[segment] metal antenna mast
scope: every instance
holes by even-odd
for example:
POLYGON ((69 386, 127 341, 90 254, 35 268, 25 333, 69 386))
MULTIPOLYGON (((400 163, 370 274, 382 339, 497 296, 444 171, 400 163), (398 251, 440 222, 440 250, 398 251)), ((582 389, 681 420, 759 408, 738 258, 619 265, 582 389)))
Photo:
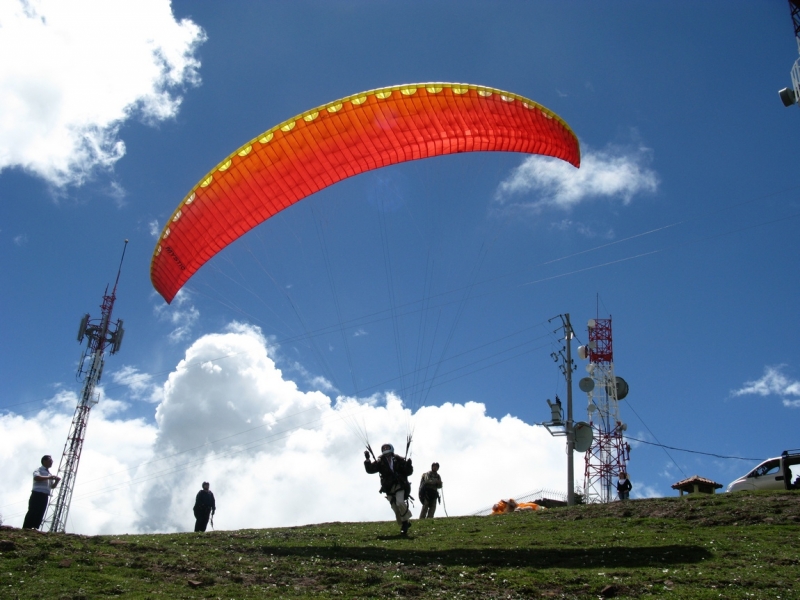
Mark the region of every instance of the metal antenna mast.
POLYGON ((82 392, 74 415, 58 470, 61 481, 56 500, 44 522, 43 527, 51 532, 64 532, 69 511, 91 408, 99 402, 99 395, 95 395, 95 388, 101 378, 104 364, 104 355, 107 346, 111 345, 110 354, 115 354, 119 351, 124 333, 122 320, 112 323, 111 318, 123 261, 128 241, 126 239, 113 291, 109 295, 106 287, 101 308, 101 315, 99 319, 91 319, 88 313, 84 315, 81 321, 77 338, 80 343, 85 337, 88 341, 78 367, 77 378, 83 381, 82 392))
POLYGON ((618 402, 628 394, 628 385, 623 379, 614 376, 611 318, 607 319, 590 319, 588 323, 589 345, 578 349, 580 358, 589 358, 590 364, 586 367, 590 378, 580 387, 588 394, 588 411, 589 423, 593 430, 593 440, 585 456, 584 494, 586 503, 611 502, 616 494, 613 479, 623 472, 627 472, 627 464, 626 447, 623 436, 627 426, 620 419, 618 402))
MULTIPOLYGON (((800 101, 800 58, 798 58, 791 69, 790 75, 792 83, 792 87, 779 90, 779 95, 784 106, 788 107, 800 101)), ((800 52, 800 0, 789 0, 790 13, 792 18, 795 36, 798 48, 798 52, 800 52)))

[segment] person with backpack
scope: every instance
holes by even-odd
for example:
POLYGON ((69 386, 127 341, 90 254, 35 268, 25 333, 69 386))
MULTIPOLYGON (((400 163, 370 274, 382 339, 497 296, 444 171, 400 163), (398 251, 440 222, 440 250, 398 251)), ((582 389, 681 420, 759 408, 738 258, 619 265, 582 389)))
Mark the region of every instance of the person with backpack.
POLYGON ((419 487, 418 496, 422 504, 420 519, 433 518, 436 510, 437 504, 440 500, 439 491, 442 487, 442 480, 438 473, 439 465, 438 461, 431 464, 431 470, 422 476, 419 487))
POLYGON ((412 460, 396 455, 392 444, 384 444, 381 448, 381 456, 375 461, 370 460, 370 451, 364 451, 365 458, 364 465, 367 474, 379 473, 381 486, 379 493, 385 494, 395 514, 396 521, 401 527, 401 534, 406 535, 411 525, 410 519, 412 515, 408 503, 410 495, 410 484, 407 477, 413 474, 412 460))
POLYGON ((214 495, 209 489, 209 482, 202 482, 202 489, 198 492, 193 510, 196 520, 194 532, 205 532, 210 518, 215 512, 216 508, 214 495))
POLYGON ((629 494, 632 488, 632 483, 628 478, 627 473, 621 472, 619 476, 619 480, 617 484, 617 488, 619 499, 622 501, 629 499, 629 494))

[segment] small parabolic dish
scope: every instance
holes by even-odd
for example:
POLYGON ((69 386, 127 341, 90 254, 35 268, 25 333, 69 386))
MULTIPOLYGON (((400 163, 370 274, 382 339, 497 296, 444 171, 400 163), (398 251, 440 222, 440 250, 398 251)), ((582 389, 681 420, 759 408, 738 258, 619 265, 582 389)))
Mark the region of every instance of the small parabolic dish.
POLYGON ((593 433, 592 428, 587 422, 577 422, 574 427, 575 441, 575 451, 585 453, 591 446, 593 439, 593 433))
MULTIPOLYGON (((616 383, 617 400, 622 400, 628 395, 629 391, 629 387, 627 383, 623 378, 619 377, 615 377, 616 383)), ((607 385, 607 392, 610 397, 612 394, 612 389, 607 385)))
POLYGON ((583 346, 579 346, 577 350, 579 358, 584 361, 588 356, 588 351, 587 347, 582 345, 583 346))
POLYGON ((583 377, 579 382, 579 386, 580 390, 586 393, 590 392, 594 389, 595 385, 594 380, 588 377, 583 377))

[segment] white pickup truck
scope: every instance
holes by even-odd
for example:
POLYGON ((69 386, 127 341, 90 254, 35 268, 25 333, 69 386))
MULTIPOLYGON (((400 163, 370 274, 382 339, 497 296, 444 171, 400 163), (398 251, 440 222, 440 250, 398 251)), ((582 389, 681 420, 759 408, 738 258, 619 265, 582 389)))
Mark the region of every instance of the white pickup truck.
POLYGON ((747 490, 800 490, 800 449, 795 450, 786 450, 782 452, 781 456, 769 459, 763 462, 747 474, 730 483, 727 488, 727 492, 731 492, 747 490))

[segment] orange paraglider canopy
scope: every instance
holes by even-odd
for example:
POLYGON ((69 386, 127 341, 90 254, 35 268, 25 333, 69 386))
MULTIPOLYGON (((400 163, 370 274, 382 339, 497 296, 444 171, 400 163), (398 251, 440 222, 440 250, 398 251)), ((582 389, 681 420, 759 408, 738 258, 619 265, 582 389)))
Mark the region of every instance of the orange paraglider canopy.
POLYGON ((277 125, 240 147, 200 180, 175 210, 161 233, 151 261, 151 283, 169 303, 186 281, 217 252, 262 222, 301 199, 350 176, 392 164, 434 156, 471 151, 505 151, 538 154, 560 158, 578 167, 580 163, 579 143, 574 133, 560 117, 532 100, 504 91, 476 85, 444 83, 426 83, 388 87, 357 94, 315 108, 277 125))
POLYGON ((546 508, 533 502, 517 502, 512 498, 507 501, 505 500, 501 500, 492 507, 491 515, 508 514, 517 511, 531 511, 542 510, 546 508))

